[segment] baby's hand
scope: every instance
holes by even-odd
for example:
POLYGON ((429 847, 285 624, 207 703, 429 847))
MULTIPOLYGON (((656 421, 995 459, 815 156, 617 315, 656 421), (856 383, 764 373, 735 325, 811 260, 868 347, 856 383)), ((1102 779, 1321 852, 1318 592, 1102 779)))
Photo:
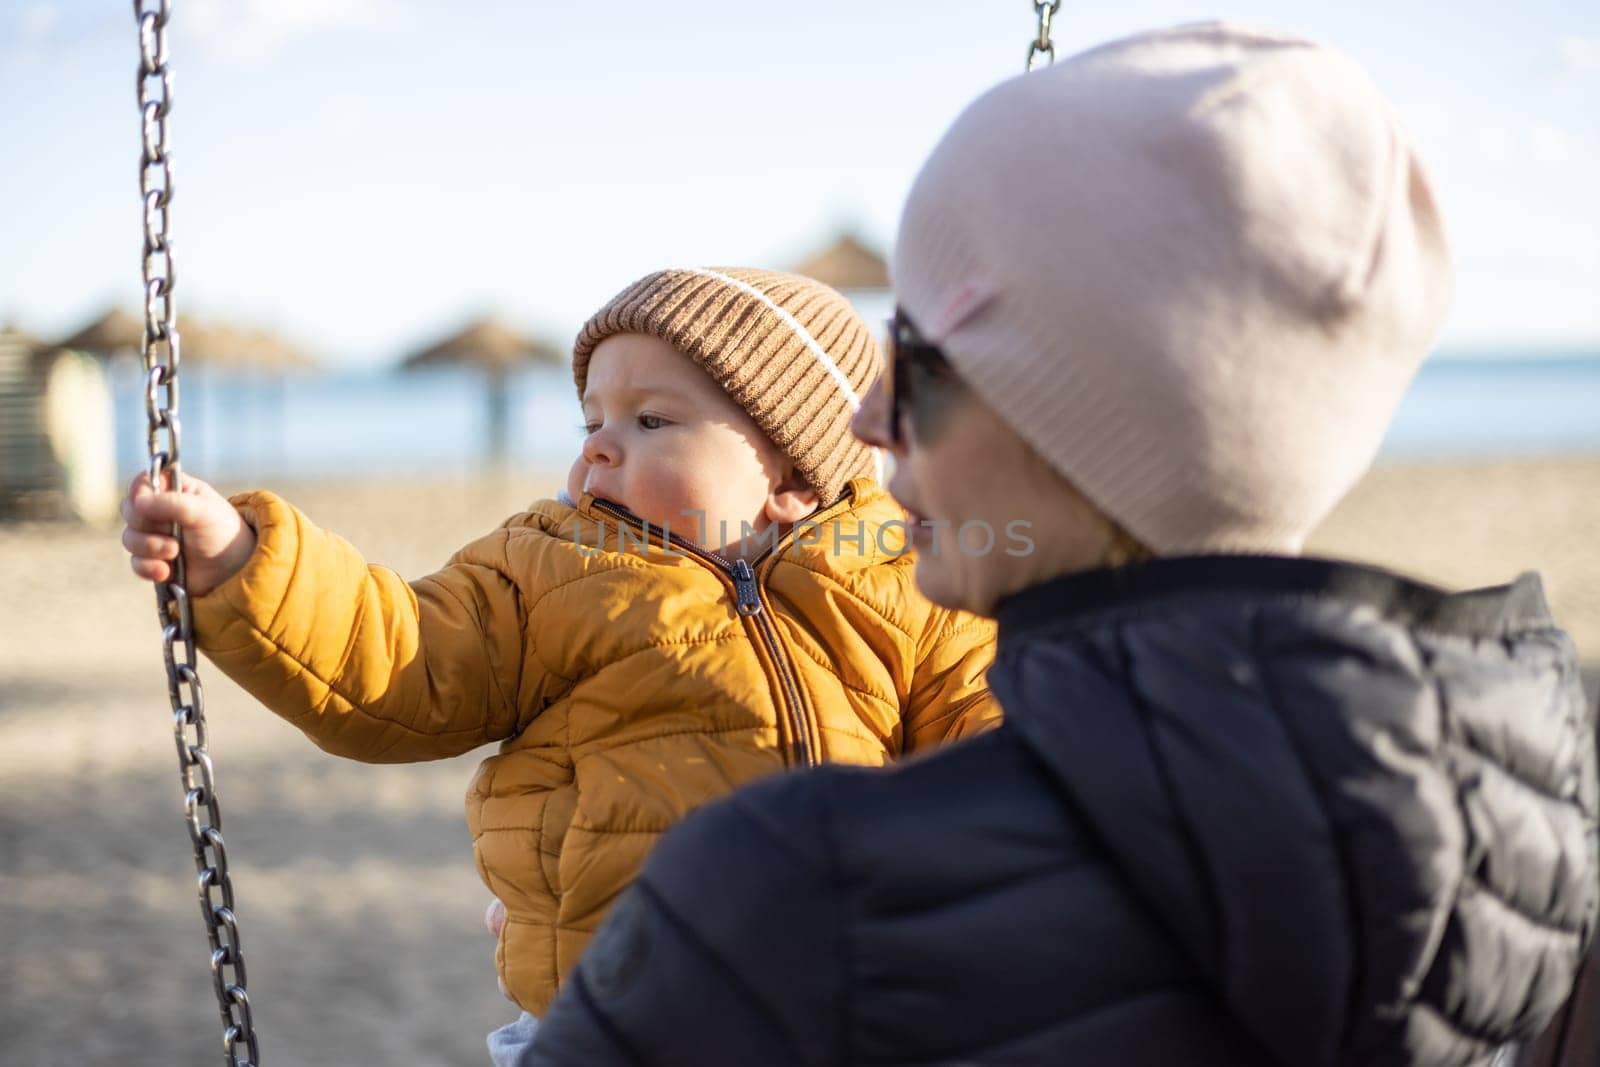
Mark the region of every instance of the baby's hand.
MULTIPOLYGON (((506 911, 502 901, 498 897, 492 898, 486 909, 484 919, 485 925, 489 933, 498 939, 503 929, 506 919, 506 911)), ((498 978, 499 991, 509 1000, 513 1000, 510 991, 503 978, 498 978)))
POLYGON ((172 533, 173 524, 181 526, 187 592, 192 596, 203 596, 243 568, 255 548, 255 533, 233 506, 210 485, 194 477, 183 476, 180 491, 153 491, 147 472, 134 478, 120 509, 126 526, 121 538, 135 575, 154 582, 170 581, 180 545, 172 533))

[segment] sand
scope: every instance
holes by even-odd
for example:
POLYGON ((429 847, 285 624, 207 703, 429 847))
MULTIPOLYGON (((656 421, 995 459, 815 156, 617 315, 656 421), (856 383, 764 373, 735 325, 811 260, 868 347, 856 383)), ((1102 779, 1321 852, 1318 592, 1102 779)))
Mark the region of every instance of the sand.
MULTIPOLYGON (((38 524, 0 527, 0 1063, 31 1067, 218 1063, 220 1032, 181 801, 151 590, 130 577, 114 530, 38 524)), ((473 870, 460 799, 478 755, 419 766, 370 767, 328 758, 203 664, 211 738, 251 996, 265 1063, 273 1067, 390 1063, 425 1066, 485 1063, 482 1033, 513 1013, 495 990, 490 941, 479 922, 487 897, 473 870)), ((1374 561, 1453 586, 1493 583, 1530 568, 1543 571, 1552 604, 1591 664, 1600 659, 1600 458, 1379 467, 1312 540, 1313 551, 1374 561)), ((289 493, 314 519, 342 532, 367 554, 409 574, 424 573, 525 501, 552 489, 556 479, 500 476, 468 484, 302 485, 289 493)))

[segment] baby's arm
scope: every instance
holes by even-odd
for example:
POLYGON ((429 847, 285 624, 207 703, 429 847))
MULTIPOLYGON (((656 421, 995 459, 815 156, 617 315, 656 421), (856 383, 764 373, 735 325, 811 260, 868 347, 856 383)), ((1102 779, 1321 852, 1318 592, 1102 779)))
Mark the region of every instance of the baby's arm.
POLYGON ((1001 711, 988 689, 984 676, 994 656, 995 626, 989 619, 933 607, 918 645, 918 660, 914 672, 904 728, 904 749, 910 752, 980 733, 1000 724, 1001 711))
POLYGON ((198 644, 213 662, 257 699, 307 733, 323 749, 373 763, 448 757, 516 732, 523 622, 516 587, 494 560, 492 537, 474 556, 412 586, 386 568, 370 566, 348 542, 317 527, 291 506, 268 492, 225 499, 200 481, 186 479, 185 492, 155 494, 137 480, 124 506, 130 524, 124 536, 136 574, 156 581, 169 572, 178 546, 160 524, 174 520, 183 524, 185 561, 198 644))

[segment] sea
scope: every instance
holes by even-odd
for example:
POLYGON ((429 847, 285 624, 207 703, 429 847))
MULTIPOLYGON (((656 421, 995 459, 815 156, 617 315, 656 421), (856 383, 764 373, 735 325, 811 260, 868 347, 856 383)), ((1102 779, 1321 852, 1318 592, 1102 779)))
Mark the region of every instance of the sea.
MULTIPOLYGON (((434 478, 478 472, 489 457, 486 413, 489 382, 475 369, 457 366, 405 372, 389 369, 279 372, 214 368, 191 364, 182 369, 181 415, 184 469, 216 481, 299 481, 416 474, 434 478)), ((1382 447, 1380 462, 1600 453, 1600 351, 1485 351, 1437 353, 1425 363, 1405 396, 1382 447)), ((509 462, 542 471, 565 471, 582 439, 581 416, 567 368, 535 365, 510 376, 509 462)), ((137 363, 111 365, 119 469, 132 472, 142 466, 145 445, 143 379, 137 363)))

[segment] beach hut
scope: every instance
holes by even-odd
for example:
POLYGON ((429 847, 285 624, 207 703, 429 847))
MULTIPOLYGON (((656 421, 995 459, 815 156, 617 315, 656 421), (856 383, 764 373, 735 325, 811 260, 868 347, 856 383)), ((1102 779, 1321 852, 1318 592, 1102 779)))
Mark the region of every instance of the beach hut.
POLYGON ((54 475, 40 416, 42 384, 38 379, 34 356, 38 346, 33 338, 8 327, 0 330, 0 515, 11 515, 21 510, 30 496, 42 490, 48 490, 59 481, 54 475))
POLYGON ((35 351, 42 347, 42 342, 37 338, 23 330, 10 321, 0 321, 0 342, 30 351, 35 351))
POLYGON ((484 316, 456 332, 405 357, 401 368, 408 371, 446 365, 463 365, 475 368, 484 376, 486 388, 486 426, 488 455, 492 462, 503 463, 509 456, 510 426, 509 378, 514 370, 525 365, 539 363, 558 365, 566 361, 566 352, 551 343, 524 335, 498 319, 484 316))
POLYGON ((0 517, 54 518, 75 517, 89 521, 106 521, 114 512, 117 500, 111 393, 100 363, 79 353, 47 349, 20 331, 0 329, 0 517))

